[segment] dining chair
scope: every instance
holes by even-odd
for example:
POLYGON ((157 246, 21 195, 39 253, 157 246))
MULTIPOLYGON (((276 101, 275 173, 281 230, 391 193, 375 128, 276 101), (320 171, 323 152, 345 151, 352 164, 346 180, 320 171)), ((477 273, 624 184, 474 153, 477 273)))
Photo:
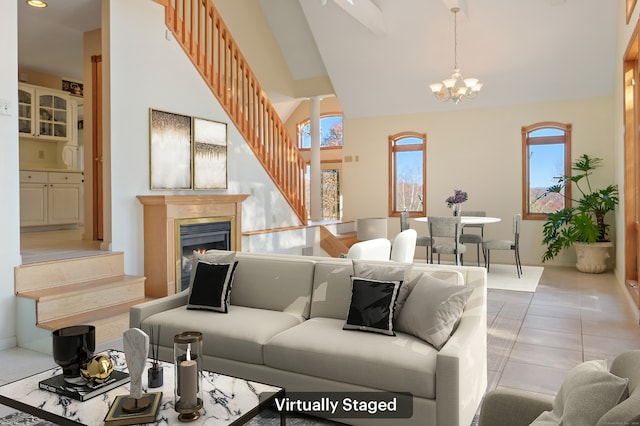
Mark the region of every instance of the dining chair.
POLYGON ((463 265, 463 255, 466 250, 466 246, 460 242, 460 238, 462 229, 461 216, 448 217, 429 216, 428 221, 430 236, 432 240, 430 249, 431 251, 431 263, 433 263, 433 254, 438 254, 438 264, 440 264, 440 254, 451 254, 455 255, 456 265, 463 265), (445 238, 450 239, 444 242, 439 242, 435 240, 438 238, 445 238))
MULTIPOLYGON (((429 260, 429 256, 430 248, 432 240, 429 236, 422 236, 418 235, 416 239, 416 247, 421 246, 425 246, 425 261, 428 262, 429 260)), ((401 232, 406 230, 411 229, 410 224, 410 217, 408 211, 405 211, 400 214, 400 228, 401 232)))
MULTIPOLYGON (((483 255, 483 261, 484 259, 484 252, 481 248, 484 238, 484 224, 467 224, 464 225, 460 239, 461 243, 466 244, 476 244, 477 256, 477 265, 480 266, 480 256, 481 250, 483 255), (470 229, 474 229, 479 230, 479 233, 473 232, 470 233, 465 231, 470 229)), ((486 217, 486 211, 461 211, 461 216, 486 217)))
POLYGON ((522 273, 522 267, 519 254, 519 239, 520 227, 522 218, 521 214, 515 214, 513 217, 513 226, 514 240, 488 240, 483 242, 483 251, 485 259, 485 266, 489 273, 490 261, 490 250, 514 250, 515 262, 519 279, 522 273))

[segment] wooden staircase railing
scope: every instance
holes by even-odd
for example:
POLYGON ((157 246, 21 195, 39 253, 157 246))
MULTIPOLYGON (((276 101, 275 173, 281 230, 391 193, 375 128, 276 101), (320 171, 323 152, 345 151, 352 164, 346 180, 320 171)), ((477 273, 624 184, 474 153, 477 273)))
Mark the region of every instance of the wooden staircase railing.
POLYGON ((214 94, 230 117, 302 223, 307 225, 307 215, 305 205, 305 163, 296 145, 287 132, 283 124, 236 44, 214 5, 212 0, 154 0, 165 6, 165 16, 166 24, 214 94))

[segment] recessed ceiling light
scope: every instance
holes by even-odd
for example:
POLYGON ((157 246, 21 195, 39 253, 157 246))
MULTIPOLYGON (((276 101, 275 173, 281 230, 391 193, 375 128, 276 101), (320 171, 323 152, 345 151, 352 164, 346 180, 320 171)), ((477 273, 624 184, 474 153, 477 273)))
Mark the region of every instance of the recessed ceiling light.
POLYGON ((45 1, 41 0, 27 0, 27 4, 33 7, 42 8, 47 7, 47 3, 45 1))

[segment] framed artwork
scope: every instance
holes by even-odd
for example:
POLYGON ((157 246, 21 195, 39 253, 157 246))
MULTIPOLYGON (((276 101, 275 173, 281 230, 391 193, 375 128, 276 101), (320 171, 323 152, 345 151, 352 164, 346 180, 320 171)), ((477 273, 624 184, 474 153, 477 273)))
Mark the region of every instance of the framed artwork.
POLYGON ((183 115, 150 109, 150 186, 152 190, 161 189, 192 189, 192 138, 191 117, 183 115))
POLYGON ((628 24, 633 13, 634 8, 637 0, 626 0, 626 23, 628 24))
POLYGON ((193 122, 194 160, 194 189, 227 189, 227 124, 223 123, 194 117, 193 122))

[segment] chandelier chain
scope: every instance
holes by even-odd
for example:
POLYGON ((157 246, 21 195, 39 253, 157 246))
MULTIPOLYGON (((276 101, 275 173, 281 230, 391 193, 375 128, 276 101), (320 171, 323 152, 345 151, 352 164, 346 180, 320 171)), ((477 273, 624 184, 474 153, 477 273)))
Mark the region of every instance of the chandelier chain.
POLYGON ((458 68, 457 63, 457 14, 459 10, 459 8, 456 8, 452 9, 454 17, 454 68, 456 69, 458 68))

